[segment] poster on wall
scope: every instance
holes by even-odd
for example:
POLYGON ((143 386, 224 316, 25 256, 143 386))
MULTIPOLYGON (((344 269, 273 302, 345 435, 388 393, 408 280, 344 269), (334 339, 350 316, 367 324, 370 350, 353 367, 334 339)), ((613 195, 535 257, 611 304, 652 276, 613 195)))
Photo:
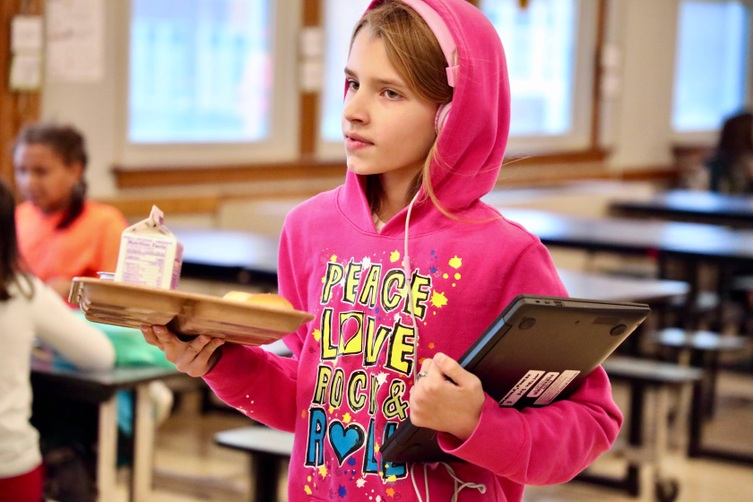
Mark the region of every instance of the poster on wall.
POLYGON ((15 91, 32 91, 40 89, 42 79, 41 62, 43 58, 43 20, 41 16, 18 15, 11 20, 11 62, 9 78, 9 88, 15 91))
POLYGON ((91 83, 101 81, 104 77, 104 0, 47 0, 47 45, 46 58, 47 80, 52 82, 91 83))

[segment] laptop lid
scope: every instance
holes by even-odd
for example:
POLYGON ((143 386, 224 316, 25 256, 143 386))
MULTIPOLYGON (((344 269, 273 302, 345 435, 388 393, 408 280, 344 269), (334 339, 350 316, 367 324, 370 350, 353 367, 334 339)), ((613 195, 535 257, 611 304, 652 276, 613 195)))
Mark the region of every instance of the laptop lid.
MULTIPOLYGON (((533 295, 517 295, 458 361, 467 370, 475 374, 481 381, 485 392, 498 401, 500 406, 519 409, 530 406, 540 407, 570 396, 591 372, 599 366, 648 316, 650 309, 645 304, 533 295)), ((435 431, 414 426, 408 417, 385 442, 381 449, 384 459, 391 462, 418 462, 455 461, 459 460, 443 452, 437 444, 435 431)))

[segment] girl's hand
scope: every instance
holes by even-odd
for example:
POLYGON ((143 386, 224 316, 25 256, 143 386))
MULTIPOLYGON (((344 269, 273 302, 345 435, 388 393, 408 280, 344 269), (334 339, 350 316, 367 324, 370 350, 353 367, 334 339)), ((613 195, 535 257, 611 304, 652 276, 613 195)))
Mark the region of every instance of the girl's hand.
POLYGON ((424 360, 421 367, 421 372, 427 374, 419 379, 411 390, 410 401, 410 420, 416 426, 430 428, 434 430, 449 433, 464 441, 471 435, 477 426, 485 398, 480 380, 474 375, 464 369, 454 360, 442 353, 437 353, 433 358, 424 360))
POLYGON ((188 342, 181 341, 176 334, 164 326, 154 325, 152 326, 141 326, 141 330, 147 343, 156 346, 165 353, 167 359, 174 364, 178 370, 194 377, 200 377, 206 374, 214 366, 221 356, 221 350, 217 350, 225 343, 223 339, 200 335, 188 342))

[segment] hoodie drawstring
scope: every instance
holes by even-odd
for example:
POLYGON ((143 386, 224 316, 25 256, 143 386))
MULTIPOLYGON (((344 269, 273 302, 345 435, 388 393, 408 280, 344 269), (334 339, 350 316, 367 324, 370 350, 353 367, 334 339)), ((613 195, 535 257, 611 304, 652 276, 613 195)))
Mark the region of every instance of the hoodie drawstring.
MULTIPOLYGON (((444 462, 442 462, 437 464, 444 466, 451 478, 453 478, 454 486, 453 494, 450 502, 457 502, 460 492, 466 488, 476 489, 482 494, 486 494, 486 485, 482 483, 465 482, 459 478, 449 464, 444 462)), ((422 498, 417 485, 414 472, 414 468, 416 464, 411 464, 410 471, 411 479, 413 487, 419 502, 430 502, 430 495, 428 487, 428 474, 427 470, 430 464, 423 463, 424 485, 424 492, 426 496, 425 500, 422 498)), ((432 466, 437 466, 435 462, 432 466)))

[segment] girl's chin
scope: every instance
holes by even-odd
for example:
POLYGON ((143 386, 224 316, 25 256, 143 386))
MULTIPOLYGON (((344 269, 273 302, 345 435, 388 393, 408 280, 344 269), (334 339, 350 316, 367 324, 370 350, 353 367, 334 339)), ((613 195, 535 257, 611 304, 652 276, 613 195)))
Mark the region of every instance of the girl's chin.
POLYGON ((373 169, 369 169, 368 166, 365 166, 364 163, 353 159, 347 159, 346 164, 348 171, 355 173, 353 174, 363 175, 374 174, 373 169))

